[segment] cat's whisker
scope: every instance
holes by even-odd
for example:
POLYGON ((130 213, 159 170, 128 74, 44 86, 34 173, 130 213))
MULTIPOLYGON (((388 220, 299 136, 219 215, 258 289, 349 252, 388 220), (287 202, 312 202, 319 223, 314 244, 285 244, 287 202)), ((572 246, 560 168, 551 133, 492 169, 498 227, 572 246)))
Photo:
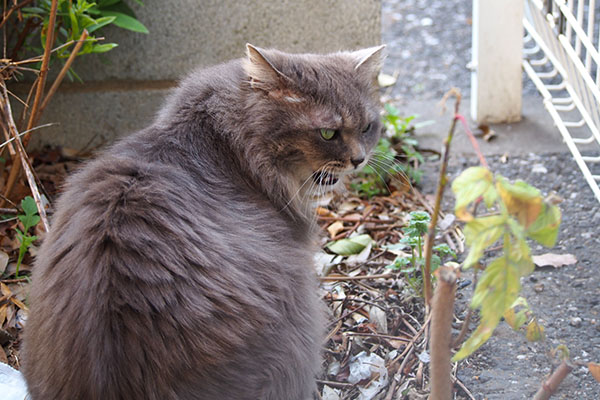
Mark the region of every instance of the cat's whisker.
POLYGON ((369 164, 373 167, 374 171, 378 168, 384 170, 393 170, 393 173, 390 173, 390 179, 405 186, 408 185, 412 189, 414 189, 410 177, 403 171, 404 165, 397 160, 393 157, 382 153, 379 154, 375 153, 382 158, 373 157, 369 160, 369 164), (401 175, 405 180, 405 182, 399 179, 395 175, 397 174, 401 175))
POLYGON ((393 171, 388 174, 391 181, 404 187, 408 186, 412 189, 413 187, 409 177, 405 172, 401 170, 402 164, 395 160, 384 161, 372 159, 369 164, 380 177, 380 178, 384 178, 382 176, 381 171, 393 171), (400 179, 397 174, 404 178, 400 179))
POLYGON ((390 192, 391 194, 391 190, 388 185, 384 178, 382 176, 378 171, 376 167, 372 164, 371 165, 371 161, 370 160, 368 164, 372 166, 375 173, 379 178, 381 181, 385 186, 389 194, 390 192))
POLYGON ((280 211, 282 212, 283 211, 291 204, 301 191, 308 181, 312 179, 312 174, 308 176, 294 194, 280 211))

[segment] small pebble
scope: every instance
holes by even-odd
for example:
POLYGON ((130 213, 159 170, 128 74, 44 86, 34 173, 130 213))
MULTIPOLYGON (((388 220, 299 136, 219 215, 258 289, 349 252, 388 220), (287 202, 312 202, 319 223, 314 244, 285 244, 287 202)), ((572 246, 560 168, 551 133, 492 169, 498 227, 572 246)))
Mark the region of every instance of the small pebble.
POLYGON ((433 25, 433 20, 431 18, 427 17, 422 19, 421 20, 421 25, 424 26, 429 26, 433 25))
POLYGON ((580 327, 582 323, 582 319, 579 317, 572 317, 569 322, 569 325, 574 326, 572 327, 578 328, 580 327))

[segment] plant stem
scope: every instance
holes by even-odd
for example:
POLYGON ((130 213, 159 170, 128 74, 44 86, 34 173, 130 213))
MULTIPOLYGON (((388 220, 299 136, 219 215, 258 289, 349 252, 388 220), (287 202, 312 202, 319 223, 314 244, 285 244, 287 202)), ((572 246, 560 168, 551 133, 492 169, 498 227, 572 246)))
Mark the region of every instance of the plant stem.
MULTIPOLYGON (((77 55, 85 41, 87 39, 88 33, 86 29, 84 29, 80 38, 76 43, 76 44, 60 72, 50 88, 43 101, 39 109, 38 115, 41 115, 52 97, 62 82, 77 55)), ((23 138, 25 146, 28 141, 29 133, 23 138)))
POLYGON ((431 387, 430 400, 448 400, 452 398, 451 365, 451 356, 450 354, 452 338, 450 334, 452 322, 457 275, 453 267, 442 266, 437 271, 438 281, 432 303, 431 336, 430 348, 431 360, 430 374, 431 382, 431 387))
POLYGON ((441 202, 445 186, 447 182, 446 172, 449 157, 450 145, 453 137, 457 119, 459 119, 458 115, 461 99, 461 95, 457 88, 452 88, 444 97, 454 95, 456 99, 455 106, 455 111, 447 137, 444 141, 444 146, 442 152, 442 158, 436 195, 434 210, 432 214, 427 237, 425 244, 425 261, 424 284, 424 295, 426 304, 429 305, 431 300, 432 287, 431 278, 431 267, 432 249, 435 238, 435 231, 441 206, 441 202))
POLYGON ((567 360, 563 360, 559 366, 553 373, 550 378, 543 382, 540 388, 533 398, 533 400, 548 400, 551 396, 556 390, 565 377, 570 373, 573 368, 572 364, 567 360))

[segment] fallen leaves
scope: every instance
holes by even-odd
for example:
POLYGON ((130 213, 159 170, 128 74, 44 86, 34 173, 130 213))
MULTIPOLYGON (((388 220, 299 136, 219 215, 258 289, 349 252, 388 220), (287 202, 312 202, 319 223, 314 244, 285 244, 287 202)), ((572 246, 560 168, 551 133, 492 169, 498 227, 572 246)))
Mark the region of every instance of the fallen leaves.
POLYGON ((592 362, 588 363, 588 368, 593 377, 600 383, 600 364, 594 363, 595 362, 592 362))
POLYGON ((535 265, 539 267, 545 267, 550 266, 556 268, 575 264, 577 261, 576 257, 572 254, 561 254, 547 253, 542 255, 534 255, 532 258, 535 265))
POLYGON ((336 254, 345 256, 350 255, 358 254, 366 247, 372 242, 372 238, 367 234, 362 234, 350 238, 337 240, 338 241, 331 242, 326 245, 327 249, 336 254))

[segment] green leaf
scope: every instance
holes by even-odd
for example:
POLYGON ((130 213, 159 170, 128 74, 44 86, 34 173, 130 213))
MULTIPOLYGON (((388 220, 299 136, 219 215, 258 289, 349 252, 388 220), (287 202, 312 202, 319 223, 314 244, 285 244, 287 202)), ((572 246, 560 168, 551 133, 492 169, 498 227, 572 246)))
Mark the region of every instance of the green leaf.
POLYGON ((102 16, 112 16, 116 17, 113 24, 121 28, 140 33, 149 33, 148 29, 140 22, 136 19, 128 15, 119 12, 104 10, 102 10, 102 16))
POLYGON ((27 215, 32 214, 37 214, 38 211, 36 202, 35 201, 31 196, 27 196, 21 200, 21 206, 27 215))
POLYGON ((70 37, 75 38, 80 37, 79 32, 79 24, 72 7, 69 7, 69 16, 71 24, 72 36, 70 37))
POLYGON ((399 110, 394 106, 390 103, 385 103, 384 106, 385 112, 390 115, 393 116, 399 116, 400 114, 399 110))
POLYGON ((90 34, 104 26, 111 24, 116 18, 117 17, 112 16, 110 17, 102 17, 95 20, 95 24, 91 25, 86 28, 90 34))
POLYGON ((414 211, 409 213, 410 218, 408 227, 407 232, 412 235, 423 236, 428 231, 429 223, 431 218, 427 212, 423 211, 414 211))
POLYGON ((392 264, 391 264, 385 267, 388 268, 395 270, 400 270, 406 267, 411 264, 411 260, 405 257, 397 257, 392 264))
POLYGON ((455 252, 448 245, 444 243, 434 246, 432 250, 438 253, 440 257, 444 258, 448 256, 452 256, 450 257, 455 258, 457 257, 455 252))
POLYGON ((95 44, 92 48, 91 53, 101 53, 109 51, 114 48, 118 46, 118 44, 114 43, 108 43, 104 44, 95 44))
POLYGON ((98 6, 102 8, 106 7, 111 6, 123 0, 99 0, 98 2, 98 6))
POLYGON ((465 225, 464 232, 466 242, 470 247, 469 253, 463 264, 465 269, 472 266, 483 256, 484 250, 498 240, 505 231, 505 226, 506 220, 505 216, 499 215, 495 216, 480 217, 472 220, 465 225))
POLYGON ((20 9, 22 10, 21 11, 26 14, 33 14, 37 16, 40 16, 48 13, 47 12, 43 9, 38 7, 24 7, 20 9))
POLYGON ((456 216, 463 221, 469 221, 474 217, 466 211, 467 206, 482 195, 487 206, 490 207, 497 197, 497 193, 493 185, 493 175, 487 168, 481 167, 471 167, 462 172, 452 183, 452 189, 456 197, 455 212, 456 216))
POLYGON ((328 243, 326 247, 332 252, 339 255, 349 255, 356 254, 360 253, 363 249, 373 242, 372 238, 367 234, 363 234, 350 238, 342 239, 328 243))

